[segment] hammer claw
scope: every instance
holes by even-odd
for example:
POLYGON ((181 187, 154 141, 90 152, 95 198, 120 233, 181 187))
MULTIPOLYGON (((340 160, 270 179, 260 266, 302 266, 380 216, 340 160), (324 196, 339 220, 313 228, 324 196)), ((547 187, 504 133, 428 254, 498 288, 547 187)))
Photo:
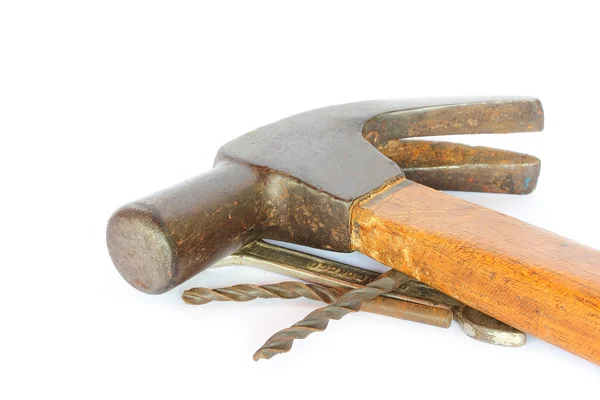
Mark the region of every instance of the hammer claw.
POLYGON ((453 104, 437 107, 419 107, 379 114, 365 123, 362 135, 381 152, 400 166, 407 178, 439 190, 473 191, 478 192, 517 194, 529 194, 536 188, 540 167, 540 160, 528 155, 484 147, 473 147, 455 143, 400 140, 418 137, 464 134, 505 133, 539 131, 543 129, 543 110, 538 100, 511 98, 494 101, 453 104))

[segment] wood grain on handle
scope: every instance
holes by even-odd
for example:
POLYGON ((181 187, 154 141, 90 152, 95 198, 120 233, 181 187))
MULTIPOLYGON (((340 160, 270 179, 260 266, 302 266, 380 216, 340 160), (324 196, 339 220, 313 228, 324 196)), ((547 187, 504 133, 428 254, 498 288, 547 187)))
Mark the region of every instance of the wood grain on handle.
POLYGON ((595 363, 600 365, 600 252, 573 241, 495 211, 476 205, 407 180, 401 180, 368 197, 356 202, 352 211, 352 242, 355 249, 384 264, 413 276, 476 309, 595 363))

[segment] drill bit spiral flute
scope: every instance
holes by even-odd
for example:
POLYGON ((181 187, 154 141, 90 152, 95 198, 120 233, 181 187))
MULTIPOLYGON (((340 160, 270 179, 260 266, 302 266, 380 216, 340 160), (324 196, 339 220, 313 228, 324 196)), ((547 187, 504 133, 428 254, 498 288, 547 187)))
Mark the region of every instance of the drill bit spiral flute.
POLYGON ((222 146, 217 155, 214 168, 205 174, 122 207, 110 219, 107 230, 108 250, 119 272, 131 285, 147 293, 160 294, 172 289, 238 249, 258 239, 270 239, 339 252, 361 252, 436 289, 470 307, 600 365, 600 255, 598 251, 510 217, 434 190, 468 190, 498 193, 528 194, 535 189, 540 163, 535 157, 506 151, 449 143, 402 139, 449 134, 505 133, 543 130, 543 113, 540 101, 530 98, 470 98, 369 101, 323 108, 298 114, 254 130, 222 146))

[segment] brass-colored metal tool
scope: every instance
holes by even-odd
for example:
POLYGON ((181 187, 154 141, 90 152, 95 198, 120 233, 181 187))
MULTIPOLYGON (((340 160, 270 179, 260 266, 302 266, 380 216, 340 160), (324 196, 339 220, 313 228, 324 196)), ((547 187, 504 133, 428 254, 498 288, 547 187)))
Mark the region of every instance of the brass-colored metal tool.
MULTIPOLYGON (((339 287, 330 287, 317 284, 307 284, 295 281, 291 281, 261 286, 246 284, 235 285, 231 287, 215 289, 201 288, 194 288, 184 291, 182 298, 187 304, 198 305, 206 304, 213 301, 227 301, 244 302, 256 299, 295 299, 301 297, 330 304, 335 302, 350 289, 339 287)), ((363 303, 359 310, 381 315, 430 325, 443 328, 449 328, 453 317, 453 312, 445 308, 435 307, 387 297, 378 297, 363 303)))
MULTIPOLYGON (((214 267, 224 267, 230 265, 238 265, 249 266, 277 273, 298 279, 330 287, 351 289, 363 287, 377 278, 379 274, 375 272, 262 241, 256 241, 251 243, 217 263, 214 267)), ((525 333, 467 306, 419 281, 410 278, 398 288, 374 300, 390 299, 423 305, 423 307, 408 313, 406 319, 434 325, 430 322, 444 321, 447 317, 439 313, 440 308, 450 310, 454 318, 460 325, 464 333, 477 340, 492 344, 513 347, 519 347, 526 343, 527 337, 525 333)), ((403 304, 389 303, 390 307, 402 308, 403 304)))

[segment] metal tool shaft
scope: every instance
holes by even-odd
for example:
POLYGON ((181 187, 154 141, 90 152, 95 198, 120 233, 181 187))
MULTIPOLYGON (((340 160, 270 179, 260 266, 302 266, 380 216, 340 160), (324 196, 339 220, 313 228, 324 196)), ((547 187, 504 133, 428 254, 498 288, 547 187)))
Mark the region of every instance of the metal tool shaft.
POLYGON ((295 339, 304 339, 312 333, 324 331, 327 327, 330 319, 339 320, 349 313, 355 312, 359 311, 363 303, 373 299, 400 286, 408 280, 407 276, 394 270, 390 270, 382 275, 377 279, 362 288, 351 290, 340 297, 337 301, 332 304, 314 311, 309 314, 302 320, 290 327, 280 331, 273 335, 254 355, 254 360, 265 359, 269 359, 278 354, 288 352, 291 348, 295 339))

